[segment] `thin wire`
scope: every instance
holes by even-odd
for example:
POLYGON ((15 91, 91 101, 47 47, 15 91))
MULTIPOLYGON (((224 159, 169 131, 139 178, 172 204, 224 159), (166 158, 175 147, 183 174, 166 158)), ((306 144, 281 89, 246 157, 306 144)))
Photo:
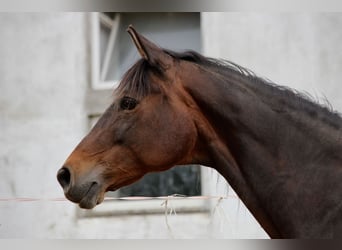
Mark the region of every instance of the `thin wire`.
MULTIPOLYGON (((230 198, 239 199, 238 196, 234 195, 218 196, 187 196, 176 194, 168 196, 160 196, 154 197, 150 196, 139 196, 117 197, 107 197, 104 199, 105 201, 118 200, 134 201, 145 200, 171 200, 192 199, 200 200, 217 199, 228 199, 230 198)), ((67 199, 63 197, 51 198, 44 198, 22 197, 9 197, 7 198, 0 198, 0 202, 27 202, 48 201, 57 202, 64 201, 68 201, 67 199)))

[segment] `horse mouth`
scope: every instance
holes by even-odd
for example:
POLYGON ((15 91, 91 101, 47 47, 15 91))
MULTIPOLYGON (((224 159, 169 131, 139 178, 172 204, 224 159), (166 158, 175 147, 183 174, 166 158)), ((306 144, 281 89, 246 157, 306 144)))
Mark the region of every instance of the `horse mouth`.
POLYGON ((100 204, 103 200, 103 195, 101 195, 100 185, 96 182, 93 182, 84 196, 79 203, 79 206, 82 208, 87 209, 91 209, 95 207, 96 205, 100 204))
POLYGON ((99 184, 97 182, 93 182, 86 193, 83 197, 78 203, 80 207, 80 208, 87 209, 91 209, 100 204, 104 200, 104 196, 107 191, 116 191, 119 187, 116 185, 112 185, 107 188, 103 193, 103 191, 99 184))
POLYGON ((113 192, 119 189, 118 185, 114 184, 112 185, 110 185, 110 186, 106 188, 105 192, 111 191, 112 192, 113 192))

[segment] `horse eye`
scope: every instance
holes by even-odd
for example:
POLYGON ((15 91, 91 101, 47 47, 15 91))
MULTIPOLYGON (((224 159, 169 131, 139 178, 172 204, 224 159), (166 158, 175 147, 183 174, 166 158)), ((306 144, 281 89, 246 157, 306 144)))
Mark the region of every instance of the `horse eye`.
POLYGON ((138 101, 133 98, 127 97, 123 97, 120 103, 120 108, 123 110, 133 110, 136 106, 138 103, 138 101))

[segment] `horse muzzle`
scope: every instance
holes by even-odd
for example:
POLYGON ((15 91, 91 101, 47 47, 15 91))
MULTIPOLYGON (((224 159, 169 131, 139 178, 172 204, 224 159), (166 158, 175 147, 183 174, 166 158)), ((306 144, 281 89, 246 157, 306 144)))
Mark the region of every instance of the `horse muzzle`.
POLYGON ((101 191, 101 186, 98 181, 94 180, 90 180, 90 178, 86 178, 89 179, 81 183, 77 183, 73 181, 72 174, 68 167, 64 166, 58 171, 57 175, 57 179, 63 189, 66 198, 75 203, 78 203, 81 208, 90 209, 94 208, 98 204, 102 202, 104 197, 101 191))

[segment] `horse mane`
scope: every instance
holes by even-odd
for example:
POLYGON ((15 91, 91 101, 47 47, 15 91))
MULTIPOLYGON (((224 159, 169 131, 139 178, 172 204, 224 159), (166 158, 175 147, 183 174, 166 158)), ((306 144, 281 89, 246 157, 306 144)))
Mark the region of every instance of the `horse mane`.
MULTIPOLYGON (((251 70, 228 60, 218 59, 206 57, 194 51, 190 50, 182 52, 177 52, 165 49, 163 49, 164 52, 176 59, 188 61, 207 68, 227 78, 233 74, 239 76, 253 91, 263 95, 265 95, 265 101, 276 97, 285 101, 287 108, 294 110, 300 110, 312 117, 316 117, 319 115, 324 122, 338 129, 342 127, 342 121, 340 113, 334 110, 332 106, 325 96, 321 104, 319 99, 314 97, 308 93, 301 92, 286 86, 282 86, 275 83, 268 79, 258 76, 251 70)), ((147 72, 152 70, 160 74, 160 70, 151 66, 145 59, 141 58, 125 73, 115 93, 120 96, 127 95, 140 99, 151 94, 154 90, 148 82, 147 76, 147 72)), ((278 107, 279 111, 284 107, 278 107)), ((272 108, 277 109, 277 107, 272 108)))
MULTIPOLYGON (((325 96, 324 96, 322 104, 318 98, 315 98, 307 92, 301 92, 286 86, 279 85, 266 78, 260 77, 251 70, 228 60, 206 57, 194 51, 187 51, 180 53, 169 50, 164 50, 164 52, 177 59, 189 61, 208 68, 224 76, 229 77, 233 74, 240 76, 251 89, 259 94, 265 95, 265 100, 269 100, 275 97, 286 101, 287 108, 294 110, 300 110, 312 117, 316 117, 320 116, 320 119, 325 123, 337 129, 342 128, 342 122, 341 115, 338 111, 334 110, 331 104, 325 96)), ((275 109, 280 110, 284 108, 273 107, 275 109)))

